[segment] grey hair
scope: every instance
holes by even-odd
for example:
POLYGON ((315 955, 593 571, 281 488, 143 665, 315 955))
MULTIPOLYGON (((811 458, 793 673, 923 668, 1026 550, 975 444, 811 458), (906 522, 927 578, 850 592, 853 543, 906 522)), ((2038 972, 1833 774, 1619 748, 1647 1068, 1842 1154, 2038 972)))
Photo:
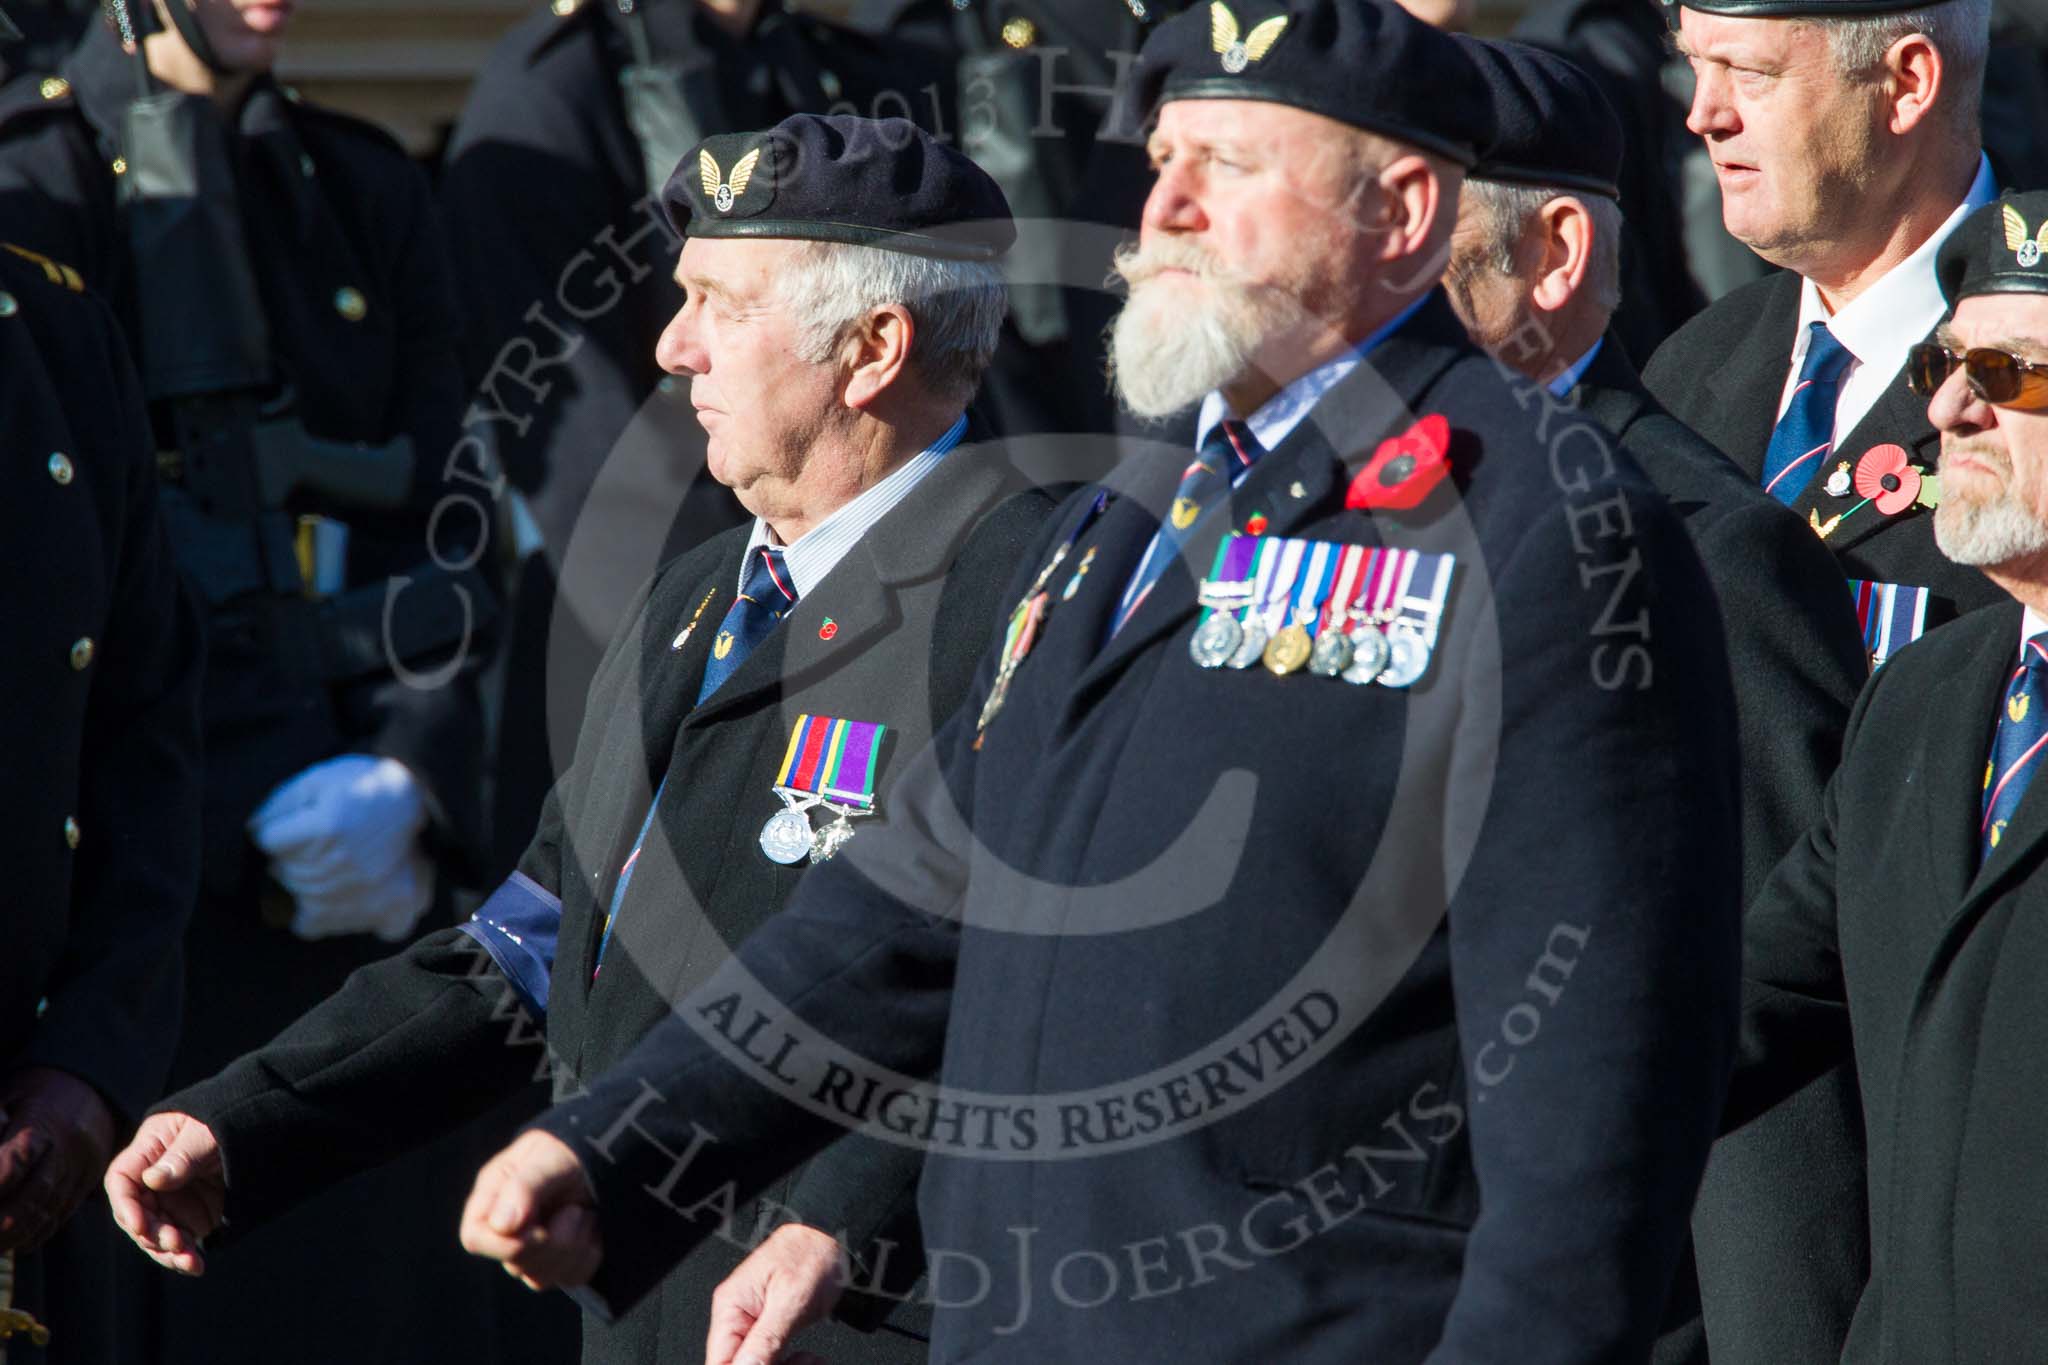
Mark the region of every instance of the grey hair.
POLYGON ((910 363, 937 396, 964 404, 974 394, 993 357, 1008 302, 1003 270, 997 263, 939 259, 862 245, 806 241, 780 282, 781 297, 796 324, 798 357, 812 364, 826 363, 853 324, 878 308, 899 303, 910 313, 914 328, 910 363))
POLYGON ((1562 188, 1526 185, 1479 179, 1466 179, 1462 193, 1471 197, 1480 210, 1485 242, 1484 261, 1499 274, 1518 278, 1522 271, 1515 252, 1527 224, 1548 204, 1557 198, 1569 198, 1580 205, 1591 218, 1595 235, 1585 285, 1600 306, 1611 314, 1622 301, 1620 243, 1623 216, 1619 203, 1609 197, 1562 188))
POLYGON ((1941 56, 1946 66, 1945 76, 1964 95, 1949 106, 1953 129, 1974 146, 1979 136, 1979 113, 1984 75, 1989 52, 1992 0, 1940 0, 1925 7, 1900 13, 1808 20, 1825 32, 1836 73, 1851 78, 1875 73, 1894 44, 1914 34, 1924 35, 1941 56))

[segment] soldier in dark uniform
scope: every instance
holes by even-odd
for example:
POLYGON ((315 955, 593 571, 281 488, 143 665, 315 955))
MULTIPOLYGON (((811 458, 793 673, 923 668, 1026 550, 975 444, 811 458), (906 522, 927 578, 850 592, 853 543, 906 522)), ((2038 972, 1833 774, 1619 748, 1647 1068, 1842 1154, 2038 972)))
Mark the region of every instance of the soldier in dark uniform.
MULTIPOLYGON (((1665 413, 1645 391, 1608 330, 1619 269, 1615 181, 1622 162, 1623 128, 1588 77, 1561 59, 1518 44, 1472 43, 1475 59, 1490 77, 1502 134, 1466 182, 1449 277, 1453 299, 1481 344, 1532 381, 1530 400, 1556 406, 1556 421, 1590 418, 1614 434, 1683 517, 1716 590, 1733 670, 1742 766, 1744 898, 1754 895, 1781 856, 1819 815, 1823 788, 1839 759, 1843 725, 1870 669, 1850 596, 1832 557, 1806 527, 1703 439, 1665 413)), ((1718 1144, 1694 1217, 1698 1300, 1676 1303, 1655 1360, 1803 1361, 1836 1359, 1866 1272, 1862 1132, 1853 1076, 1845 1066, 1820 1079, 1755 1124, 1718 1144)))
POLYGON ((681 301, 669 279, 676 246, 658 207, 659 191, 678 161, 704 134, 767 126, 796 111, 901 115, 932 129, 953 129, 953 14, 943 0, 858 5, 838 23, 780 4, 563 0, 521 22, 496 46, 475 84, 449 147, 438 195, 451 232, 465 247, 453 257, 458 296, 467 318, 467 373, 475 394, 463 427, 510 477, 517 563, 502 656, 493 669, 495 788, 490 815, 491 879, 511 869, 532 834, 543 796, 567 758, 599 652, 653 566, 743 519, 731 496, 702 470, 702 431, 654 361, 655 341, 681 301), (584 520, 602 533, 575 537, 584 520))
POLYGON ((152 441, 133 368, 109 310, 82 293, 78 271, 7 241, 8 217, 0 212, 0 442, 7 492, 0 500, 8 569, 0 579, 0 614, 10 633, 0 718, 0 747, 7 755, 6 859, 13 879, 0 968, 0 1276, 14 1260, 13 1308, 34 1314, 51 1333, 46 1354, 21 1335, 3 1347, 9 1361, 93 1364, 132 1358, 142 1344, 125 1336, 105 1219, 87 1203, 107 1158, 162 1088, 180 1018, 181 940, 199 885, 201 628, 197 611, 179 581, 158 511, 152 441))
POLYGON ((1723 298, 1672 337, 1647 364, 1644 382, 1675 415, 1712 441, 1827 542, 1868 611, 1898 620, 1893 642, 1998 596, 1981 575, 1952 565, 1934 546, 1930 511, 1940 495, 1932 473, 1937 435, 1901 379, 1906 351, 1938 322, 1944 306, 1934 279, 1935 254, 1968 212, 1994 195, 1993 169, 1982 153, 1977 93, 1988 44, 1987 0, 1947 0, 1924 9, 1895 0, 1685 0, 1679 40, 1699 79, 1690 121, 1719 168, 1727 227, 1781 269, 1723 298), (1786 78, 1755 82, 1743 62, 1782 65, 1786 78), (1914 14, 1928 15, 1928 34, 1911 31, 1914 14))
MULTIPOLYGON (((479 719, 471 679, 493 607, 474 569, 477 518, 446 471, 463 394, 440 230, 421 174, 389 137, 362 122, 303 104, 268 75, 287 12, 208 0, 169 8, 175 26, 123 40, 98 26, 56 75, 15 90, 0 111, 0 214, 22 241, 72 265, 121 317, 149 399, 168 539, 208 618, 201 899, 186 943, 186 1008, 172 1083, 211 1073, 405 937, 459 873, 474 839, 479 719)), ((334 1274, 317 1245, 337 1227, 440 1225, 434 1171, 460 1157, 452 1146, 315 1208, 202 1283, 136 1286, 130 1309, 155 1318, 155 1360, 221 1362, 237 1358, 232 1342, 290 1342, 294 1360, 425 1359, 459 1341, 493 1349, 501 1287, 448 1256, 334 1274)), ((537 1335, 538 1321, 513 1332, 505 1347, 537 1335)))
POLYGON ((1642 1359, 1668 1292, 1726 1081, 1740 947, 1733 708, 1712 593, 1676 517, 1602 435, 1553 446, 1466 338, 1434 283, 1464 168, 1491 135, 1486 90, 1457 44, 1381 0, 1243 1, 1169 19, 1147 44, 1136 86, 1158 168, 1113 345, 1120 394, 1141 415, 1198 410, 1196 448, 1154 445, 1067 501, 1019 567, 966 707, 939 733, 912 811, 813 874, 722 971, 585 1095, 562 1104, 481 1172, 462 1224, 470 1248, 624 1311, 703 1233, 686 1211, 723 1188, 754 1189, 853 1122, 929 1144, 919 1204, 926 1247, 946 1253, 934 1361, 1573 1361, 1642 1359), (780 1081, 729 1045, 725 1009, 769 1011, 780 1081))
MULTIPOLYGON (((766 134, 720 134, 682 161, 663 202, 689 239, 677 270, 690 295, 660 343, 663 366, 684 379, 711 437, 712 466, 759 515, 667 564, 641 596, 597 676, 574 766, 556 789, 526 858, 473 919, 366 971, 268 1045, 164 1103, 109 1175, 118 1217, 160 1262, 189 1270, 189 1243, 162 1244, 149 1218, 162 1213, 201 1237, 225 1214, 236 1232, 532 1080, 542 1035, 562 1094, 623 1056, 736 942, 787 899, 806 864, 897 819, 897 779, 964 697, 1015 558, 1051 509, 962 415, 996 342, 1004 295, 997 260, 1013 231, 998 188, 970 162, 903 123, 797 115, 766 134), (870 327, 883 350, 843 359, 870 327), (143 1174, 166 1159, 175 1177, 143 1174)), ((586 1325, 585 1360, 660 1365, 703 1357, 717 1283, 746 1257, 834 1256, 833 1235, 889 1289, 917 1281, 916 1150, 855 1137, 826 1153, 761 1203, 723 1210, 720 1237, 675 1271, 639 1311, 586 1325)), ((871 1295, 815 1341, 831 1361, 899 1365, 924 1359, 928 1310, 871 1295)))

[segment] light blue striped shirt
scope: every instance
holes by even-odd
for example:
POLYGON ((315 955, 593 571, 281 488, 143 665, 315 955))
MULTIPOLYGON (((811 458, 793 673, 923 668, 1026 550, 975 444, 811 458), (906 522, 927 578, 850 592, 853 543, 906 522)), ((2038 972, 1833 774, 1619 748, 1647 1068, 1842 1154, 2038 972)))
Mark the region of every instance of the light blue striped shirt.
MULTIPOLYGON (((933 444, 816 524, 793 544, 785 547, 784 563, 799 597, 810 593, 876 523, 914 489, 961 440, 967 425, 963 413, 933 444)), ((752 551, 759 546, 776 544, 766 523, 757 517, 740 569, 739 588, 743 592, 747 568, 752 562, 752 551)))

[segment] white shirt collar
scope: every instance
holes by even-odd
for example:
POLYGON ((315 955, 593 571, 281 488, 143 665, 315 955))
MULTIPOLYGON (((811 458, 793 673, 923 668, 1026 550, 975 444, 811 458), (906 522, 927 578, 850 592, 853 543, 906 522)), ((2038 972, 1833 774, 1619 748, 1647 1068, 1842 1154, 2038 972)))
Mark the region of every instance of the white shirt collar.
POLYGON ((2044 631, 2048 631, 2048 618, 2045 618, 2031 606, 2025 606, 2023 612, 2023 617, 2019 640, 2020 650, 2024 650, 2028 640, 2044 631))
MULTIPOLYGON (((1269 452, 1278 447, 1323 396, 1356 369, 1363 359, 1421 308, 1431 295, 1425 293, 1362 341, 1339 356, 1294 379, 1245 420, 1262 448, 1269 452)), ((1221 391, 1213 391, 1204 398, 1198 418, 1195 447, 1199 450, 1215 426, 1233 414, 1221 391)))
POLYGON ((1836 436, 1852 430, 1904 366, 1909 347, 1925 339, 1948 310, 1934 270, 1941 247, 1975 209, 1997 197, 1997 186, 1987 157, 1980 153, 1979 169, 1962 203, 1912 254, 1830 316, 1813 281, 1803 280, 1798 324, 1794 332, 1789 372, 1779 410, 1781 417, 1805 359, 1812 322, 1823 322, 1854 358, 1838 400, 1836 436))
MULTIPOLYGON (((799 597, 811 593, 877 521, 890 511, 958 444, 966 429, 966 417, 962 413, 933 444, 820 521, 784 550, 784 563, 799 597)), ((740 580, 742 591, 755 547, 777 544, 766 522, 757 517, 741 563, 740 580)))

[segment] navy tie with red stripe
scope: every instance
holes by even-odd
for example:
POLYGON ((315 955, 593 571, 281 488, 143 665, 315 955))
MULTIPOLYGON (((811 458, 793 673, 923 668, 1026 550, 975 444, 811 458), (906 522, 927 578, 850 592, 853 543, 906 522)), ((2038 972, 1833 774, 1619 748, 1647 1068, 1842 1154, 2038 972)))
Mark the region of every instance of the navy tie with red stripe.
POLYGON ((1996 848, 2048 746, 2048 676, 2048 631, 2027 639, 2007 688, 1986 771, 1982 813, 1980 863, 1996 848))
POLYGON ((1787 506, 1795 503, 1833 446, 1837 404, 1843 375, 1854 357, 1821 320, 1810 324, 1808 347, 1791 401, 1774 429, 1764 460, 1762 479, 1765 490, 1787 506))

